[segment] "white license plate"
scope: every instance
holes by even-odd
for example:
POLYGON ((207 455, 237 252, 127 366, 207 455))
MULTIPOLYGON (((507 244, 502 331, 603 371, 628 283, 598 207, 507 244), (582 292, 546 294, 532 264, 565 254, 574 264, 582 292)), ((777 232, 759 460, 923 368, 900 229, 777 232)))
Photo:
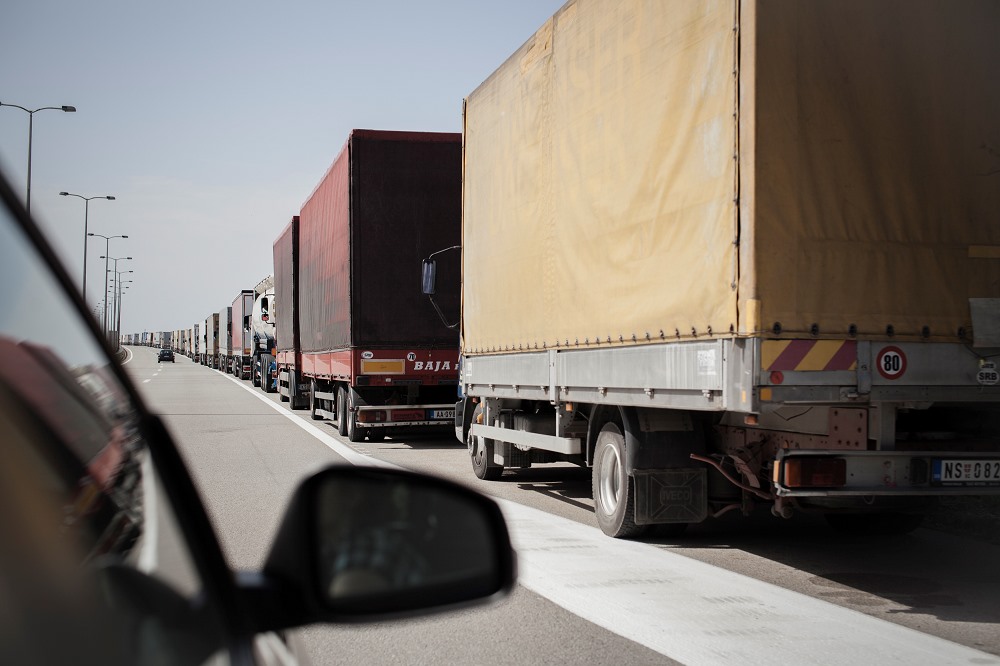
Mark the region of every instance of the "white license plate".
POLYGON ((951 485, 1000 485, 1000 460, 953 460, 941 459, 933 461, 933 482, 951 485))
POLYGON ((455 409, 446 410, 431 410, 431 419, 454 419, 455 415, 455 409))

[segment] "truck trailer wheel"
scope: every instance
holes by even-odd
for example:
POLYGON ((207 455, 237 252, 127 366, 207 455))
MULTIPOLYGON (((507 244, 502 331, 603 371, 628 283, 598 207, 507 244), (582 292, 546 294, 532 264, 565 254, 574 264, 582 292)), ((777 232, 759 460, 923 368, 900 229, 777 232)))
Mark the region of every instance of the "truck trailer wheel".
POLYGON ((595 448, 592 481, 596 518, 599 526, 606 535, 617 538, 638 536, 645 531, 645 526, 635 524, 634 519, 635 490, 633 480, 627 473, 625 465, 625 439, 619 427, 613 423, 607 423, 598 435, 595 448))
POLYGON ((317 399, 316 395, 317 389, 317 384, 315 380, 311 380, 311 387, 309 399, 309 410, 311 419, 315 420, 319 420, 322 418, 317 412, 317 399))
POLYGON ((350 442, 360 442, 364 440, 365 436, 365 431, 357 425, 355 416, 351 410, 351 405, 348 391, 345 389, 341 389, 344 393, 343 403, 345 407, 342 420, 346 420, 346 436, 350 442))
MULTIPOLYGON (((475 475, 481 480, 493 481, 501 478, 503 471, 503 467, 493 462, 494 446, 493 440, 480 436, 474 436, 470 427, 467 437, 467 443, 475 475)), ((482 419, 483 408, 481 404, 475 410, 472 421, 477 424, 482 419)))
POLYGON ((308 405, 300 389, 300 378, 294 370, 288 370, 288 376, 289 392, 290 394, 289 399, 291 410, 300 410, 305 409, 308 405))
POLYGON ((336 389, 335 410, 337 421, 337 431, 342 436, 347 436, 347 403, 346 390, 341 386, 336 389))

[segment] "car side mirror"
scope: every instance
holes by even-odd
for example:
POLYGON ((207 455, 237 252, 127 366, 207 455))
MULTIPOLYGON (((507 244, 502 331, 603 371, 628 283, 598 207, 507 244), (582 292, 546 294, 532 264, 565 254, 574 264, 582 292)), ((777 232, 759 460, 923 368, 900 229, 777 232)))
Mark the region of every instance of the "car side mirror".
POLYGON ((492 600, 509 593, 515 582, 515 556, 500 509, 491 499, 450 481, 402 470, 335 465, 307 479, 293 495, 263 570, 263 585, 274 593, 276 584, 281 588, 280 599, 264 599, 256 605, 267 620, 261 628, 275 629, 315 622, 369 621, 441 611, 492 600), (279 607, 291 614, 274 617, 279 607))
POLYGON ((422 261, 422 293, 429 296, 436 294, 436 261, 432 259, 426 259, 422 261))

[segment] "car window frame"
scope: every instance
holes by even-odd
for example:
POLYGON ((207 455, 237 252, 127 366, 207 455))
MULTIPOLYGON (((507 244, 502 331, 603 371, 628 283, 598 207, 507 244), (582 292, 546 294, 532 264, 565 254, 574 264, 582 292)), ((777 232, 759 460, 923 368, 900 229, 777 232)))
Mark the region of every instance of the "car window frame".
POLYGON ((235 575, 226 560, 202 499, 182 459, 161 419, 148 409, 95 320, 90 314, 82 296, 53 249, 10 186, 4 174, 0 173, 0 199, 12 221, 35 251, 83 325, 104 353, 108 368, 129 401, 137 420, 136 426, 146 445, 167 498, 179 520, 179 528, 187 551, 201 581, 201 593, 196 603, 213 606, 225 635, 218 648, 227 651, 234 662, 252 661, 252 640, 255 634, 252 623, 243 610, 235 575))

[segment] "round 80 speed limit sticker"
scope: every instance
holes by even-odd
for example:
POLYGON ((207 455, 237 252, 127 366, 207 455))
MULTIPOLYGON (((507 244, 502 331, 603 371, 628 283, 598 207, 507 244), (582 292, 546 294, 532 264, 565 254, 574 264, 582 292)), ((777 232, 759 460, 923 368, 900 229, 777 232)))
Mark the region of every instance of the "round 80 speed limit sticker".
POLYGON ((881 349, 878 354, 876 360, 876 366, 880 374, 885 378, 891 380, 898 379, 905 373, 907 365, 907 360, 903 351, 899 348, 895 346, 888 346, 881 349))

